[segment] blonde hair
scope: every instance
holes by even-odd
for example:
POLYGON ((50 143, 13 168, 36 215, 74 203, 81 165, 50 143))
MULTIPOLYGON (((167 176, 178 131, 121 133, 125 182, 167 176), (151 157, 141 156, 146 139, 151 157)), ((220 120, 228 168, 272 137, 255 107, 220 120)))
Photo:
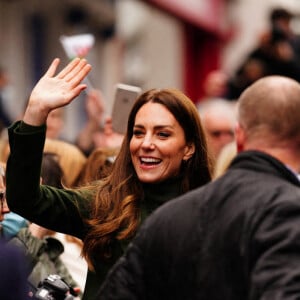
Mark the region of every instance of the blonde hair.
POLYGON ((87 158, 80 149, 76 146, 63 140, 53 139, 46 138, 44 148, 44 152, 53 153, 58 156, 59 163, 62 169, 64 174, 62 180, 63 185, 66 187, 73 187, 77 184, 77 180, 86 162, 87 158))
POLYGON ((78 182, 79 185, 85 185, 97 180, 101 179, 109 175, 112 165, 116 156, 119 151, 119 148, 106 148, 100 147, 94 149, 87 158, 86 162, 83 168, 80 176, 78 182))
POLYGON ((219 177, 224 174, 227 170, 234 157, 235 157, 237 153, 237 149, 236 142, 234 141, 224 146, 221 151, 216 161, 215 166, 213 173, 213 179, 215 179, 219 177))

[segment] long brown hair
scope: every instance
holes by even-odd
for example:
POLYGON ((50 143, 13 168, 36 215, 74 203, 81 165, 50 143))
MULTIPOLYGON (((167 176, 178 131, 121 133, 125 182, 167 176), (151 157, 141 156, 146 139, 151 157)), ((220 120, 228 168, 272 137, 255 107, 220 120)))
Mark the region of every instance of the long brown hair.
POLYGON ((194 144, 195 148, 195 152, 190 159, 182 164, 181 174, 183 178, 181 188, 182 193, 203 185, 211 180, 211 165, 207 151, 206 140, 198 112, 193 102, 181 92, 175 89, 162 89, 160 90, 152 89, 139 96, 132 109, 128 119, 127 130, 124 139, 109 176, 102 180, 98 187, 90 219, 87 221, 90 227, 84 242, 83 254, 90 263, 92 257, 96 256, 104 258, 111 254, 111 243, 116 240, 126 240, 132 238, 136 231, 139 224, 139 219, 140 213, 138 205, 143 196, 143 192, 141 183, 138 178, 131 160, 129 145, 133 134, 133 130, 136 114, 143 105, 149 102, 158 103, 166 107, 174 116, 184 131, 187 144, 194 144))

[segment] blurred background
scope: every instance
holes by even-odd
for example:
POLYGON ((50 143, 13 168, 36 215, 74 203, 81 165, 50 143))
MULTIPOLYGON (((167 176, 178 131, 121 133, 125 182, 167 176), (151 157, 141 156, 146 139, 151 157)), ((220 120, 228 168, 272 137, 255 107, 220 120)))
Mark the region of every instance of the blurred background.
MULTIPOLYGON (((89 78, 89 86, 101 90, 106 100, 106 113, 110 113, 116 83, 120 82, 140 86, 143 90, 151 88, 174 87, 181 89, 197 104, 205 95, 205 79, 210 72, 218 70, 230 77, 234 75, 249 54, 261 41, 270 28, 270 13, 276 7, 287 9, 292 15, 291 29, 297 36, 300 32, 299 18, 300 12, 300 4, 298 0, 169 0, 0 0, 0 68, 8 74, 8 81, 3 89, 3 105, 9 116, 13 121, 21 115, 32 87, 43 74, 53 58, 60 57, 64 66, 69 60, 60 41, 60 37, 88 33, 94 36, 95 42, 86 55, 93 68, 89 78)), ((72 142, 85 121, 84 102, 84 95, 68 107, 65 116, 64 138, 72 142)))

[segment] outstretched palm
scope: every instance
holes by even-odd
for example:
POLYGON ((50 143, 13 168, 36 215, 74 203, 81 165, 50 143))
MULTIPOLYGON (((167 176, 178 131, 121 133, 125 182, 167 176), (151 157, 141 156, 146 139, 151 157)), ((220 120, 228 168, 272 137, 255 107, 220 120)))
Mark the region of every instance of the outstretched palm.
POLYGON ((64 106, 70 103, 87 85, 81 83, 91 69, 91 66, 83 59, 76 58, 67 65, 62 71, 55 75, 55 73, 59 64, 59 59, 54 59, 46 73, 38 82, 32 91, 30 96, 29 103, 24 116, 24 121, 33 125, 39 125, 45 122, 50 111, 56 108, 64 106))

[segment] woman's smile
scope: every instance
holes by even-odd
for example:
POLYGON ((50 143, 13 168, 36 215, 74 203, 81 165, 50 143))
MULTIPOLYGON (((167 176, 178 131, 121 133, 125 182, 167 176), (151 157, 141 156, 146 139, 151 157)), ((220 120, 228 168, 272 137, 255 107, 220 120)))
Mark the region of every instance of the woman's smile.
POLYGON ((140 157, 141 166, 142 168, 147 167, 147 168, 150 167, 155 167, 159 165, 162 161, 161 159, 152 157, 140 157))

